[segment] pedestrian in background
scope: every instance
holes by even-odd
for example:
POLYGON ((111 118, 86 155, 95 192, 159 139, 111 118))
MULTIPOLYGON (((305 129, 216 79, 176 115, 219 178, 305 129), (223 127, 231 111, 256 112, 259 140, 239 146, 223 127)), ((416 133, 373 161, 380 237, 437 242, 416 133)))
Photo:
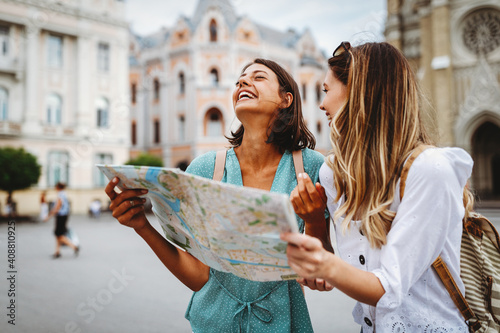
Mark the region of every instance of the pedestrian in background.
POLYGON ((79 247, 70 240, 67 236, 68 232, 67 225, 68 218, 70 210, 69 203, 65 190, 65 183, 58 182, 55 187, 57 192, 57 200, 54 206, 44 220, 44 222, 48 221, 52 216, 55 216, 55 227, 54 234, 56 238, 56 249, 53 255, 54 260, 61 257, 60 249, 62 245, 70 246, 74 251, 75 256, 79 254, 79 247))
POLYGON ((46 191, 42 191, 40 198, 40 220, 43 221, 47 218, 49 212, 49 208, 48 203, 46 199, 46 191))

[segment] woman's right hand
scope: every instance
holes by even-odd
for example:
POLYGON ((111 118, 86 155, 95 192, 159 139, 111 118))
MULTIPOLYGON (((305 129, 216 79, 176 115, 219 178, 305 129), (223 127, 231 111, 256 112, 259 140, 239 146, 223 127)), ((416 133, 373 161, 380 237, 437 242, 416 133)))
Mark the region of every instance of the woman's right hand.
POLYGON ((111 201, 111 203, 109 207, 112 212, 112 216, 118 220, 121 224, 132 228, 137 231, 148 225, 149 223, 145 215, 144 208, 145 198, 141 198, 140 196, 145 194, 149 191, 140 189, 126 189, 118 193, 114 190, 119 181, 118 177, 114 177, 106 186, 105 191, 111 201))

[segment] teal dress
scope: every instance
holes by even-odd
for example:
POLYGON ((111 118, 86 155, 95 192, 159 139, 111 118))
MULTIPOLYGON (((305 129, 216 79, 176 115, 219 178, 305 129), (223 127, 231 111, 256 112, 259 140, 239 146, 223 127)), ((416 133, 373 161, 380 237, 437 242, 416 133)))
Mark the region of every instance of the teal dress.
MULTIPOLYGON (((300 286, 295 280, 287 281, 255 282, 238 277, 232 274, 210 269, 210 276, 208 281, 200 291, 194 292, 185 315, 190 322, 193 332, 247 332, 271 333, 282 332, 313 332, 306 302, 300 286)), ((293 159, 291 152, 286 151, 283 155, 277 169, 275 177, 271 188, 271 192, 290 194, 297 184, 293 159)), ((209 152, 193 160, 186 172, 208 178, 212 178, 214 169, 216 152, 209 152)), ((234 150, 230 149, 227 153, 225 169, 222 182, 243 186, 240 165, 234 150)), ((314 182, 318 181, 319 170, 325 157, 318 152, 306 148, 302 152, 305 171, 314 182)), ((301 233, 304 229, 304 222, 297 216, 301 233)))

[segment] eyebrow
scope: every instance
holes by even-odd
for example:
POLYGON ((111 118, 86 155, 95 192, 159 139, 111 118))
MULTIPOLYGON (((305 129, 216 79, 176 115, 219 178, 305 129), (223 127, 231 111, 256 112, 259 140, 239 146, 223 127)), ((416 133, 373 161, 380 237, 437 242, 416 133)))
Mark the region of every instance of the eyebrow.
MULTIPOLYGON (((255 71, 251 72, 251 74, 255 74, 261 72, 259 73, 263 73, 267 75, 269 74, 266 71, 262 70, 253 70, 255 71)), ((248 73, 244 73, 239 76, 241 77, 248 75, 246 74, 248 73)))

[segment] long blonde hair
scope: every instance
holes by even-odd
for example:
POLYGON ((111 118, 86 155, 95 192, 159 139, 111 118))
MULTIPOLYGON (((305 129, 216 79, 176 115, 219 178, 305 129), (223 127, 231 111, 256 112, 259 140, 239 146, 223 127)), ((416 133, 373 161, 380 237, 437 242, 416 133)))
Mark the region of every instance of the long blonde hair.
POLYGON ((334 220, 345 215, 342 227, 344 233, 353 219, 362 221, 361 231, 366 235, 372 247, 379 248, 385 244, 395 213, 389 209, 397 193, 395 189, 405 161, 414 148, 421 144, 433 144, 423 125, 420 103, 421 95, 416 78, 408 62, 401 52, 391 45, 385 43, 368 43, 348 49, 349 54, 342 54, 329 59, 329 66, 335 77, 347 86, 348 96, 344 108, 337 112, 331 123, 332 156, 326 159, 328 166, 334 171, 334 183, 337 193, 336 202, 344 196, 344 201, 334 215, 334 220))

